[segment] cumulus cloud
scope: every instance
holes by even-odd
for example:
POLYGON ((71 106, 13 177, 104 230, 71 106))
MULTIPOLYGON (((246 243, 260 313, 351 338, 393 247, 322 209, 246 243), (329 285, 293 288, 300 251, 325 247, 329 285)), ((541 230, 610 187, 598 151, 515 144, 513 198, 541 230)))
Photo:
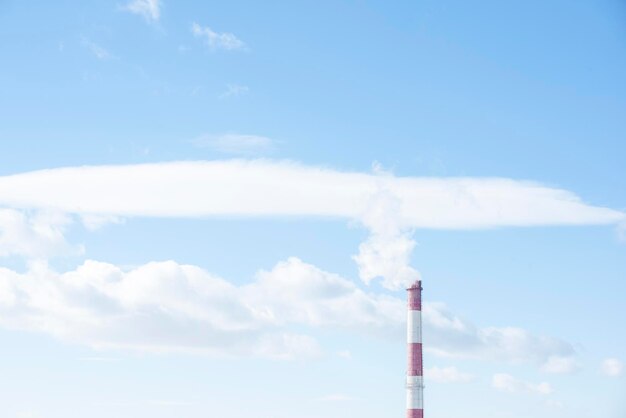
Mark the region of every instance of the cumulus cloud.
POLYGON ((350 281, 338 275, 324 271, 297 258, 293 257, 280 262, 270 271, 259 271, 256 282, 249 287, 251 305, 261 314, 280 324, 296 323, 317 327, 343 329, 384 336, 400 336, 406 314, 403 300, 382 294, 366 293, 350 281))
POLYGON ((195 146, 203 148, 210 148, 221 153, 235 155, 256 155, 268 153, 274 148, 274 141, 267 137, 256 135, 230 133, 219 135, 204 135, 197 138, 192 141, 195 146))
POLYGON ((0 257, 15 256, 22 256, 31 259, 47 258, 62 255, 77 255, 83 252, 83 247, 70 245, 66 240, 64 234, 66 227, 72 223, 72 218, 60 212, 52 210, 41 210, 30 213, 13 209, 0 209, 0 257))
POLYGON ((471 358, 489 360, 497 360, 515 363, 528 363, 536 365, 546 372, 553 373, 564 373, 576 370, 576 352, 571 344, 557 338, 546 336, 536 335, 524 329, 516 327, 492 327, 478 328, 470 322, 451 312, 443 303, 429 303, 423 305, 424 315, 424 339, 429 351, 436 355, 444 357, 471 358))
POLYGON ((127 11, 141 16, 147 21, 151 22, 155 22, 159 20, 161 12, 160 9, 161 5, 159 0, 131 0, 123 9, 127 11))
POLYGON ((442 368, 436 367, 432 367, 424 370, 425 377, 427 381, 431 381, 441 383, 464 383, 473 380, 473 376, 470 374, 464 373, 460 371, 455 367, 446 367, 442 368))
POLYGON ((554 391, 551 385, 546 382, 535 384, 523 381, 515 378, 508 374, 501 373, 497 374, 494 374, 492 380, 492 387, 500 391, 512 393, 533 393, 541 395, 551 395, 554 391))
POLYGON ((257 280, 249 285, 238 287, 195 266, 181 265, 171 261, 149 263, 126 272, 111 264, 88 260, 75 270, 64 273, 56 273, 44 263, 33 263, 28 272, 22 274, 0 267, 0 323, 7 328, 44 332, 63 340, 102 349, 117 348, 153 351, 194 351, 208 354, 254 356, 283 359, 317 356, 321 352, 317 342, 310 336, 289 331, 290 325, 307 325, 311 327, 378 328, 383 334, 385 326, 396 313, 395 300, 386 296, 368 295, 346 280, 315 268, 294 258, 277 264, 273 270, 259 272, 257 280))
POLYGON ((202 26, 194 22, 192 25, 191 30, 194 36, 203 40, 206 45, 212 50, 216 50, 221 49, 229 51, 242 50, 246 47, 245 43, 231 33, 219 33, 214 31, 208 26, 202 26))
MULTIPOLYGON (((309 334, 318 329, 333 329, 387 339, 404 340, 406 313, 405 300, 384 294, 366 292, 347 279, 320 269, 297 258, 290 258, 276 264, 271 270, 260 270, 249 284, 237 286, 198 267, 169 261, 149 263, 126 271, 112 264, 88 260, 74 270, 63 273, 56 272, 43 262, 32 263, 25 274, 0 267, 0 325, 6 328, 43 332, 62 340, 102 349, 126 349, 148 351, 186 351, 219 355, 254 356, 282 359, 318 357, 323 350, 309 334)), ((534 336, 522 330, 479 328, 458 319, 440 304, 426 305, 424 313, 425 341, 437 355, 478 358, 483 360, 542 364, 553 356, 562 354, 562 347, 567 345, 555 339, 534 336)), ((465 375, 455 370, 442 369, 435 372, 449 379, 463 379, 465 375)))
MULTIPOLYGON (((337 217, 360 222, 371 231, 370 237, 361 245, 355 259, 362 279, 367 283, 380 276, 385 286, 391 289, 400 288, 414 281, 419 275, 409 264, 411 252, 415 244, 411 236, 414 228, 469 229, 515 226, 613 224, 624 220, 624 213, 613 209, 589 205, 570 192, 528 182, 497 178, 433 178, 397 177, 380 171, 373 173, 345 172, 293 163, 262 160, 227 160, 206 162, 181 162, 120 166, 73 167, 40 171, 0 177, 0 205, 22 208, 49 208, 79 215, 120 217, 137 216, 167 217, 246 216, 300 216, 337 217)), ((229 151, 268 147, 268 138, 247 135, 217 138, 208 138, 206 143, 229 151)))
POLYGON ((603 361, 601 366, 601 370, 604 375, 611 377, 618 377, 623 375, 624 369, 624 363, 618 359, 614 358, 608 358, 603 361))

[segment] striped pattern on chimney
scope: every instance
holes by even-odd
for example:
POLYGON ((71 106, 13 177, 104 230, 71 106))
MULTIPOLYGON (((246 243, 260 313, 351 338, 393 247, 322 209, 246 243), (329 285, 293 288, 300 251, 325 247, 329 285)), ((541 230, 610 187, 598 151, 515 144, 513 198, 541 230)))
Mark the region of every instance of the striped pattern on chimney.
POLYGON ((407 341, 408 361, 407 380, 406 384, 407 396, 407 418, 423 418, 423 364, 422 341, 421 300, 421 281, 417 280, 412 286, 407 289, 408 293, 407 341))

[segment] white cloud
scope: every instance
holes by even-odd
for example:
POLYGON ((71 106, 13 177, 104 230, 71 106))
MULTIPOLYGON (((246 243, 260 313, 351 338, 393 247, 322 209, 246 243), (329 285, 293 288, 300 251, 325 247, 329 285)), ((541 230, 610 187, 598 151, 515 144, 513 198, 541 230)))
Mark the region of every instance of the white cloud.
POLYGON ((242 50, 246 48, 246 45, 232 33, 219 33, 214 31, 208 26, 203 27, 194 22, 192 25, 191 30, 194 36, 203 39, 208 47, 213 50, 221 49, 230 51, 237 50, 242 50))
POLYGON ((90 231, 95 231, 101 228, 106 225, 111 224, 119 224, 124 222, 124 219, 116 216, 110 215, 88 214, 81 214, 80 217, 82 223, 85 228, 90 231))
POLYGON ((82 38, 81 44, 86 48, 98 59, 102 61, 105 61, 117 59, 117 57, 101 46, 93 42, 86 38, 82 38))
POLYGON ((249 287, 251 305, 256 307, 257 311, 274 322, 285 325, 289 323, 305 324, 310 326, 351 330, 368 334, 378 334, 383 336, 394 335, 399 336, 405 320, 406 312, 403 300, 380 294, 366 293, 350 281, 338 275, 324 271, 293 257, 279 263, 270 271, 260 271, 257 275, 257 281, 249 287))
POLYGON ((44 170, 0 177, 0 204, 17 207, 54 208, 71 213, 106 214, 120 216, 199 217, 222 215, 268 216, 298 216, 339 217, 368 222, 370 206, 384 192, 387 200, 393 199, 395 205, 388 205, 395 219, 389 222, 409 228, 472 229, 516 226, 615 224, 624 219, 625 214, 617 210, 585 204, 573 193, 528 182, 497 178, 431 178, 383 176, 354 172, 344 172, 292 163, 261 160, 219 160, 204 162, 181 162, 112 166, 85 166, 44 170))
POLYGON ((72 223, 72 218, 58 211, 42 210, 31 213, 10 209, 0 209, 0 257, 15 256, 23 256, 31 259, 44 258, 61 255, 77 255, 83 253, 83 248, 79 246, 72 246, 65 240, 64 231, 68 225, 72 223))
MULTIPOLYGON (((418 278, 418 273, 408 265, 414 244, 410 234, 413 228, 470 229, 516 226, 614 224, 624 220, 624 212, 586 204, 570 192, 528 182, 497 178, 433 178, 399 177, 384 173, 343 172, 293 163, 262 160, 227 160, 206 162, 179 162, 120 166, 74 167, 40 171, 0 177, 0 205, 24 208, 51 208, 70 213, 107 216, 200 217, 225 215, 246 216, 303 216, 336 217, 359 221, 371 230, 371 235, 361 246, 355 258, 363 280, 367 282, 382 276, 384 285, 393 289, 399 288, 418 278)), ((250 136, 233 136, 205 142, 234 153, 268 147, 268 138, 250 136)))
POLYGON ((536 365, 546 372, 555 373, 572 372, 576 370, 575 366, 567 368, 562 365, 576 365, 576 352, 571 344, 553 337, 535 335, 528 331, 517 327, 491 327, 479 328, 449 311, 445 305, 440 303, 428 303, 423 305, 424 317, 424 337, 427 350, 441 357, 471 358, 496 361, 504 361, 514 363, 528 363, 536 365))
POLYGON ((492 380, 492 386, 496 389, 500 391, 514 393, 535 393, 541 395, 549 395, 555 392, 549 383, 544 382, 537 384, 526 382, 515 378, 508 374, 500 373, 498 374, 494 374, 492 380))
POLYGON ((420 278, 419 273, 410 266, 410 257, 415 245, 406 221, 401 218, 401 200, 381 184, 378 191, 372 195, 369 201, 364 205, 365 210, 360 217, 362 223, 370 232, 370 236, 359 247, 359 253, 352 257, 359 269, 360 277, 366 284, 377 278, 382 278, 384 286, 391 289, 400 289, 420 278))
MULTIPOLYGON (((250 284, 236 286, 195 266, 178 264, 172 261, 148 263, 125 271, 114 265, 88 260, 74 270, 59 274, 43 263, 33 263, 25 274, 0 267, 0 325, 6 328, 43 332, 64 340, 102 349, 111 348, 156 351, 179 350, 221 355, 254 356, 282 359, 317 357, 322 350, 308 333, 318 329, 333 329, 400 341, 404 340, 406 321, 406 300, 382 294, 364 292, 351 281, 294 258, 277 263, 271 270, 260 270, 250 284)), ((554 356, 560 355, 570 346, 556 339, 532 336, 528 331, 477 327, 457 319, 440 304, 424 304, 425 343, 437 355, 468 357, 489 361, 520 362, 541 365, 554 356)))
POLYGON ((192 141, 195 146, 205 148, 210 148, 225 154, 238 155, 256 155, 270 152, 274 147, 274 141, 267 137, 256 135, 229 133, 231 134, 213 135, 204 135, 192 141))
POLYGON ((245 85, 233 84, 228 84, 225 91, 218 97, 221 99, 226 99, 230 98, 239 97, 245 95, 249 92, 249 88, 245 85))
POLYGON ((441 383, 461 383, 468 382, 473 380, 473 375, 461 372, 455 367, 446 367, 442 368, 436 367, 432 367, 425 370, 425 377, 427 381, 431 381, 441 383))
POLYGON ((548 358, 547 362, 541 367, 542 371, 549 373, 556 374, 568 374, 578 370, 580 367, 578 363, 575 358, 571 356, 567 357, 562 357, 557 356, 548 358))
POLYGON ((385 296, 368 295, 346 280, 293 258, 277 264, 271 271, 260 271, 255 282, 245 286, 238 287, 195 266, 181 265, 171 261, 146 264, 125 272, 113 265, 89 260, 75 270, 60 274, 52 270, 44 263, 33 263, 28 272, 22 274, 0 267, 0 324, 7 328, 44 332, 60 339, 102 349, 119 348, 153 351, 194 351, 211 354, 253 356, 282 359, 319 356, 320 348, 311 336, 289 332, 290 326, 330 327, 387 333, 386 327, 390 322, 401 323, 395 299, 385 296))
POLYGON ((160 0, 131 0, 127 5, 122 8, 129 12, 140 15, 145 19, 150 22, 157 22, 160 18, 160 0))
POLYGON ((618 359, 614 358, 609 358, 604 360, 601 366, 602 373, 610 377, 618 377, 623 375, 624 369, 624 363, 618 359))

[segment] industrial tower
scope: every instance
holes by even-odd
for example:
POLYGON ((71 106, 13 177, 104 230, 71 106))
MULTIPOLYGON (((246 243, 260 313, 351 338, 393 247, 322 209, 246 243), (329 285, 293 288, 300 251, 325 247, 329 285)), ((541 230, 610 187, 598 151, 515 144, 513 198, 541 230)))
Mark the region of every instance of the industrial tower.
POLYGON ((422 344, 421 297, 422 288, 421 285, 421 280, 418 280, 407 289, 408 293, 408 310, 407 333, 408 363, 407 379, 406 383, 407 397, 407 418, 423 418, 423 367, 422 344))

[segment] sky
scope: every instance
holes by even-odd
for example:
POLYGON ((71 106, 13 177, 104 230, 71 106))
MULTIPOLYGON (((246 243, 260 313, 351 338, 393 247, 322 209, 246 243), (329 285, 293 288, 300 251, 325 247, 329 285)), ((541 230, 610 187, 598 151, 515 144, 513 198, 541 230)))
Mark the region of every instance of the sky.
POLYGON ((620 0, 530 0, 522 2, 439 0, 409 1, 230 2, 151 0, 25 2, 0 0, 0 393, 0 416, 9 418, 210 417, 324 418, 403 416, 405 405, 406 341, 406 286, 420 278, 424 286, 425 406, 427 417, 626 418, 626 358, 626 192, 626 3, 620 0))

